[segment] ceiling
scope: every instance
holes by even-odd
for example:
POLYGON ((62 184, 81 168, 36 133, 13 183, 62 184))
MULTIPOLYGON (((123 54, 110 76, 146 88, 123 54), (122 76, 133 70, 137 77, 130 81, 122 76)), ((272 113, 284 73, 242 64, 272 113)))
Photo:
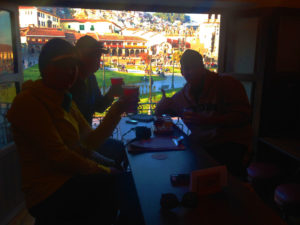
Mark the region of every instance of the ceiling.
POLYGON ((61 6, 68 7, 89 8, 114 9, 132 10, 155 11, 185 12, 220 12, 226 10, 240 9, 251 8, 274 7, 279 7, 300 8, 300 0, 28 0, 3 0, 1 1, 13 2, 22 5, 50 6, 61 6))

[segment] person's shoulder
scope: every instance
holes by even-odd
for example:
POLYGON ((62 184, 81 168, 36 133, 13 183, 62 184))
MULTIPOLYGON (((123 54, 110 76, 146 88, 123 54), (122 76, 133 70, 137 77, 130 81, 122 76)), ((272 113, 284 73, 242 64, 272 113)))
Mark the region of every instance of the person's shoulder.
POLYGON ((218 74, 218 80, 224 85, 234 86, 238 85, 238 86, 242 85, 240 81, 231 75, 229 74, 218 74))
POLYGON ((34 96, 32 91, 29 89, 27 89, 22 91, 15 97, 9 110, 8 109, 7 117, 9 120, 11 122, 17 118, 21 118, 25 116, 30 115, 37 109, 37 104, 38 102, 34 96))
POLYGON ((217 74, 218 78, 221 80, 229 82, 239 82, 236 78, 229 74, 217 74))
POLYGON ((26 105, 31 103, 34 102, 34 91, 31 89, 26 89, 24 90, 23 90, 19 93, 17 95, 14 99, 13 104, 11 105, 18 104, 25 105, 26 103, 26 105))

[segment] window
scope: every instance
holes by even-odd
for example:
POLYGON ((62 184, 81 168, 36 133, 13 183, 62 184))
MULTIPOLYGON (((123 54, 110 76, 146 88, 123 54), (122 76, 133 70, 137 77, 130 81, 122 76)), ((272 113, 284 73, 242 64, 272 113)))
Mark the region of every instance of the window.
POLYGON ((15 69, 14 56, 14 43, 12 39, 12 23, 11 18, 14 18, 12 14, 4 10, 0 10, 0 25, 1 29, 0 34, 0 149, 7 144, 12 141, 12 136, 10 130, 10 126, 6 118, 6 114, 13 100, 16 95, 16 88, 15 77, 9 78, 11 73, 16 74, 17 70, 15 69), (7 75, 9 76, 2 76, 7 75))
POLYGON ((40 17, 40 12, 37 13, 38 17, 40 17))
POLYGON ((40 27, 40 21, 38 21, 38 27, 40 27))
POLYGON ((6 118, 6 114, 11 105, 11 104, 13 100, 16 95, 16 87, 14 82, 10 82, 12 83, 0 83, 0 148, 4 146, 12 141, 12 136, 10 130, 10 125, 7 120, 6 118))
POLYGON ((0 75, 8 73, 14 73, 14 63, 13 54, 12 39, 11 24, 10 17, 10 13, 2 10, 0 10, 0 25, 1 29, 0 36, 0 54, 1 52, 0 56, 0 75), (7 57, 8 55, 12 55, 11 56, 8 60, 7 57))
MULTIPOLYGON (((161 15, 160 22, 151 22, 156 20, 153 13, 147 15, 149 22, 143 22, 135 24, 140 30, 144 30, 144 32, 136 32, 132 29, 133 35, 141 38, 131 38, 130 35, 121 32, 116 36, 111 35, 111 39, 105 34, 101 35, 101 39, 105 39, 105 46, 110 48, 111 57, 104 57, 104 65, 113 68, 113 71, 118 70, 118 65, 122 64, 129 68, 132 66, 141 74, 149 74, 151 65, 152 74, 156 74, 151 93, 152 97, 147 96, 149 93, 149 82, 145 82, 140 87, 140 93, 145 96, 141 102, 146 103, 149 99, 153 98, 153 102, 157 102, 161 99, 160 88, 163 82, 170 95, 173 94, 185 85, 185 80, 180 74, 180 60, 181 55, 185 49, 190 48, 200 52, 205 60, 206 68, 214 71, 218 69, 217 59, 218 61, 219 35, 219 22, 214 21, 216 15, 203 14, 199 18, 199 14, 191 16, 191 21, 195 21, 199 29, 186 29, 175 23, 166 28, 164 24, 169 24, 168 20, 162 18, 167 18, 167 15, 161 15), (144 42, 142 33, 151 29, 151 27, 161 31, 161 34, 168 44, 165 50, 151 42, 149 46, 144 42), (166 76, 174 73, 174 77, 173 81, 166 76), (149 52, 153 55, 152 65, 150 62, 149 52), (117 57, 112 57, 117 55, 122 56, 117 59, 117 57), (212 33, 216 35, 212 39, 212 33), (188 37, 184 38, 185 32, 188 37)), ((75 36, 80 36, 80 33, 84 33, 89 32, 94 33, 98 24, 93 22, 89 23, 83 22, 89 19, 81 14, 83 20, 78 22, 72 22, 62 23, 64 29, 68 30, 72 29, 76 31, 75 36), (87 26, 85 31, 85 24, 87 26)), ((134 23, 130 21, 140 20, 140 16, 132 11, 122 11, 122 13, 108 10, 101 10, 102 15, 120 15, 123 19, 125 24, 134 23)), ((28 60, 29 66, 24 69, 24 80, 38 77, 37 60, 32 61, 28 60)), ((114 33, 120 29, 108 22, 103 25, 103 33, 114 33)), ((102 75, 102 72, 97 71, 97 80, 106 82, 102 75)), ((55 28, 61 26, 57 22, 53 22, 51 26, 55 28)), ((68 15, 70 19, 76 19, 75 15, 68 15)), ((52 21, 60 21, 55 15, 52 21)), ((45 19, 40 20, 44 22, 42 27, 45 27, 45 19)), ((130 70, 127 75, 133 76, 130 70)), ((135 81, 140 83, 139 78, 135 81)), ((145 114, 147 109, 143 108, 145 114)), ((34 55, 37 56, 36 49, 34 55)), ((145 80, 149 78, 145 75, 145 80)))

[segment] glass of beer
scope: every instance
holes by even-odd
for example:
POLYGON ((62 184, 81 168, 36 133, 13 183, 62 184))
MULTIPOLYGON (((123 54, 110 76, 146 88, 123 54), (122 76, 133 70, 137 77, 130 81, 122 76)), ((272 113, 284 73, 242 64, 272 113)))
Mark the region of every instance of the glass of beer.
POLYGON ((114 97, 120 97, 122 92, 122 86, 124 83, 123 78, 121 77, 114 77, 110 78, 112 86, 115 86, 118 91, 119 92, 120 92, 119 94, 115 94, 114 97))
POLYGON ((128 114, 136 114, 137 112, 138 103, 137 99, 139 95, 139 86, 131 85, 124 85, 122 86, 123 88, 124 96, 128 97, 133 100, 129 102, 126 112, 128 114))

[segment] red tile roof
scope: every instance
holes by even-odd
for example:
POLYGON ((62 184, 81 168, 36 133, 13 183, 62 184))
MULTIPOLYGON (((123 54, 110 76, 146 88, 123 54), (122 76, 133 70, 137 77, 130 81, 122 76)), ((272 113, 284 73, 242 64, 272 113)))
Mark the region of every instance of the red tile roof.
POLYGON ((26 36, 28 31, 29 31, 29 27, 23 27, 25 28, 20 28, 20 36, 26 36))
POLYGON ((57 37, 65 37, 65 35, 64 31, 60 30, 56 28, 44 28, 30 27, 28 33, 27 31, 27 36, 40 36, 57 37))
POLYGON ((64 31, 66 35, 66 39, 67 38, 72 36, 73 37, 77 40, 83 36, 85 35, 81 33, 76 32, 78 31, 72 30, 66 30, 64 31), (68 34, 68 37, 67 36, 68 34))
POLYGON ((97 40, 100 40, 99 36, 101 36, 95 33, 85 33, 87 34, 83 34, 83 36, 86 35, 88 35, 92 37, 97 40))
POLYGON ((136 36, 123 36, 126 41, 136 41, 147 42, 147 40, 143 38, 136 36))
POLYGON ((33 9, 37 7, 29 6, 19 6, 19 9, 33 9))
POLYGON ((0 44, 0 52, 11 52, 12 50, 12 46, 7 44, 0 44))

